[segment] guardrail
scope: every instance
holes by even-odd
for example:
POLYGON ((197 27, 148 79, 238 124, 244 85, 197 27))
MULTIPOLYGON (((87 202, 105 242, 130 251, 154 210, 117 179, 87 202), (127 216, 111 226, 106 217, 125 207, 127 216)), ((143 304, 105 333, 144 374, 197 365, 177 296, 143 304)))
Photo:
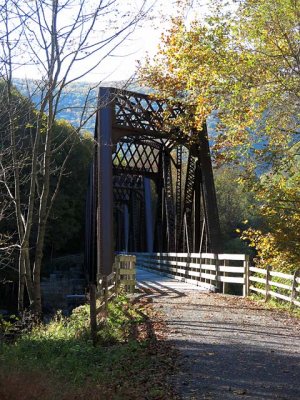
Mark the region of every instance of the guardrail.
POLYGON ((243 295, 246 296, 248 292, 248 279, 247 274, 249 270, 249 256, 241 254, 232 254, 194 253, 135 253, 137 260, 137 265, 143 268, 150 269, 165 275, 169 275, 176 279, 189 283, 204 286, 211 290, 218 290, 228 294, 229 284, 237 284, 242 285, 243 291, 243 295))
POLYGON ((294 274, 290 274, 274 271, 269 267, 265 269, 250 266, 249 256, 241 254, 222 254, 204 253, 200 254, 196 253, 135 253, 137 260, 137 266, 155 271, 157 273, 170 276, 176 279, 189 283, 207 287, 208 289, 221 291, 225 294, 232 291, 232 284, 240 286, 240 290, 246 298, 252 292, 258 293, 264 295, 266 301, 273 297, 290 303, 291 305, 300 307, 300 269, 296 270, 294 274))
POLYGON ((249 280, 249 290, 254 292, 259 293, 265 296, 266 302, 271 297, 279 299, 285 301, 289 302, 292 306, 296 305, 296 306, 300 307, 300 269, 298 269, 292 274, 288 274, 276 271, 272 271, 271 267, 264 269, 251 266, 250 265, 248 278, 249 280))
POLYGON ((89 289, 90 301, 90 316, 91 334, 94 345, 96 344, 98 327, 97 321, 97 317, 101 311, 105 317, 107 313, 108 303, 117 295, 120 289, 122 289, 130 293, 134 293, 136 280, 135 281, 136 269, 136 257, 131 255, 116 255, 112 273, 107 276, 98 276, 97 281, 97 287, 95 284, 91 284, 89 289))
POLYGON ((98 278, 98 283, 96 291, 96 299, 100 301, 97 310, 96 308, 97 315, 103 307, 107 308, 108 302, 112 300, 118 293, 121 287, 126 293, 134 293, 135 289, 136 279, 135 281, 136 270, 135 266, 136 260, 136 256, 124 255, 116 255, 112 273, 107 276, 103 276, 98 278))
POLYGON ((90 285, 91 323, 92 340, 96 343, 97 321, 97 315, 102 309, 106 312, 108 302, 116 296, 120 287, 124 287, 127 292, 135 293, 135 282, 136 266, 154 271, 154 272, 169 276, 178 280, 205 287, 213 291, 218 290, 225 294, 232 290, 232 285, 238 285, 244 297, 249 296, 250 291, 264 295, 266 300, 272 297, 289 302, 293 306, 300 306, 300 269, 296 270, 294 274, 289 274, 273 271, 270 266, 266 269, 250 266, 249 256, 244 254, 182 253, 136 253, 132 255, 116 255, 113 272, 109 276, 98 278, 98 286, 90 285), (95 306, 98 299, 98 307, 95 306))

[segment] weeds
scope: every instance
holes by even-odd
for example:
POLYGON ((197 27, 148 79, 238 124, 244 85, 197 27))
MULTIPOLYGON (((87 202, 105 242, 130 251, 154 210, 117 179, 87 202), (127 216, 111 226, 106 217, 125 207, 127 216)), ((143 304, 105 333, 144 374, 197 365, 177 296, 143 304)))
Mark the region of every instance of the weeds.
MULTIPOLYGON (((16 398, 19 394, 9 397, 5 397, 8 388, 1 386, 1 382, 15 376, 15 380, 25 379, 28 384, 28 373, 40 377, 39 383, 51 376, 57 382, 41 389, 43 399, 68 399, 70 394, 74 392, 78 399, 83 398, 96 399, 140 399, 144 398, 155 399, 167 399, 169 395, 165 377, 170 371, 170 359, 169 351, 164 344, 147 337, 141 339, 137 337, 133 339, 131 335, 133 326, 144 326, 144 314, 140 312, 140 305, 131 305, 125 296, 120 296, 109 305, 108 317, 98 334, 98 346, 93 347, 89 331, 89 307, 86 305, 76 308, 68 319, 58 312, 48 325, 36 325, 30 333, 23 334, 14 344, 2 344, 0 351, 0 398, 16 398), (58 385, 61 389, 58 394, 53 387, 58 385)), ((28 400, 35 397, 20 397, 28 400)), ((24 396, 24 385, 20 385, 23 389, 24 396)), ((10 385, 15 387, 19 385, 10 385)))
POLYGON ((265 298, 263 295, 255 294, 254 294, 249 297, 250 299, 259 302, 262 306, 263 304, 264 308, 277 310, 286 312, 292 316, 299 318, 300 318, 300 308, 295 306, 291 308, 290 303, 288 303, 284 301, 278 300, 280 299, 271 298, 266 302, 265 303, 265 298))

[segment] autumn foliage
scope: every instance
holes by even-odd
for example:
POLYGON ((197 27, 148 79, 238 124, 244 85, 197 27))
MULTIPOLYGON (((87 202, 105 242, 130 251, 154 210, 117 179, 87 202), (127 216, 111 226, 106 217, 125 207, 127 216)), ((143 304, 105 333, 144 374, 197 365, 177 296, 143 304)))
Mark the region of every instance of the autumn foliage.
POLYGON ((300 261, 300 203, 299 142, 300 128, 299 124, 300 110, 300 26, 300 3, 296 0, 248 0, 237 2, 218 1, 212 1, 210 13, 205 17, 197 18, 191 22, 184 19, 184 9, 178 18, 173 19, 170 30, 163 36, 159 50, 153 60, 148 59, 140 71, 141 79, 163 96, 182 102, 193 109, 193 117, 189 113, 178 122, 188 136, 194 127, 200 128, 205 121, 213 116, 215 124, 212 140, 216 165, 227 163, 233 164, 239 173, 239 183, 245 191, 253 195, 253 212, 262 217, 264 222, 260 228, 247 226, 241 237, 257 250, 258 260, 262 265, 270 264, 282 270, 294 270, 300 261))

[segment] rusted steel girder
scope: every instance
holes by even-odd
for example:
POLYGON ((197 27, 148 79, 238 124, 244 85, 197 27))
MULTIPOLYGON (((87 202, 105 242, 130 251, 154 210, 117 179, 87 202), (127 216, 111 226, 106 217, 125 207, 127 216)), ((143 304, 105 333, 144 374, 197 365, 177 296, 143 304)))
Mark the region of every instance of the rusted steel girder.
POLYGON ((220 232, 211 161, 206 126, 200 132, 192 132, 195 139, 192 145, 178 127, 172 129, 172 122, 186 110, 179 104, 174 106, 165 101, 142 94, 111 88, 102 87, 99 91, 99 108, 96 119, 95 139, 96 143, 94 162, 91 172, 89 193, 87 198, 86 265, 91 281, 97 282, 97 276, 110 275, 115 251, 125 251, 204 252, 205 251, 217 252, 220 248, 220 232), (152 211, 152 202, 156 209, 152 211))

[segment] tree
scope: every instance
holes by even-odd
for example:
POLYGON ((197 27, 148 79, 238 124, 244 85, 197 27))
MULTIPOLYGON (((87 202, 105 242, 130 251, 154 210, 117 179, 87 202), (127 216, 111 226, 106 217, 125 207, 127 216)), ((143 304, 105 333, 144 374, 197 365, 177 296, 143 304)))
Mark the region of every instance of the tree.
POLYGON ((242 234, 242 238, 249 242, 251 247, 253 247, 257 250, 258 262, 264 266, 271 265, 275 268, 284 272, 293 271, 298 268, 300 257, 300 188, 299 157, 289 160, 285 159, 281 166, 275 170, 264 173, 257 181, 253 188, 256 193, 256 198, 260 206, 259 208, 260 214, 264 219, 266 227, 258 229, 251 227, 245 230, 242 234))
MULTIPOLYGON (((187 24, 182 16, 175 19, 170 30, 162 39, 161 47, 153 62, 149 60, 141 70, 141 77, 146 83, 159 91, 162 96, 182 101, 191 107, 192 112, 179 120, 189 137, 193 126, 201 128, 203 122, 213 114, 217 122, 216 129, 212 138, 216 163, 229 162, 235 166, 240 176, 239 182, 255 196, 257 211, 264 217, 266 228, 260 232, 256 230, 244 234, 244 238, 257 237, 272 239, 272 248, 281 254, 291 254, 292 247, 297 238, 292 238, 295 232, 299 232, 300 193, 298 187, 299 175, 293 166, 298 165, 299 154, 300 80, 300 29, 299 25, 300 3, 295 0, 248 0, 231 3, 238 3, 234 10, 224 6, 224 1, 213 1, 211 14, 204 20, 197 20, 187 24), (285 240, 290 246, 279 240, 282 232, 286 232, 285 240)), ((295 265, 295 257, 290 258, 289 269, 295 265)))
MULTIPOLYGON (((75 145, 68 161, 65 177, 50 214, 45 242, 45 253, 52 256, 57 254, 76 253, 83 251, 84 242, 85 199, 88 186, 88 176, 92 159, 94 147, 94 141, 92 135, 86 132, 77 136, 75 145)), ((72 133, 72 127, 65 121, 57 121, 58 129, 64 128, 64 136, 72 133)), ((64 157, 62 155, 57 157, 64 157)))
MULTIPOLYGON (((88 173, 93 151, 93 137, 88 133, 80 134, 74 134, 74 128, 65 121, 56 121, 54 125, 53 142, 56 148, 60 146, 60 151, 55 153, 52 162, 52 173, 50 185, 53 190, 56 184, 60 165, 70 149, 70 143, 74 147, 65 168, 62 185, 49 215, 45 240, 44 251, 48 255, 56 251, 64 251, 68 242, 74 242, 73 250, 82 248, 82 241, 84 221, 85 195, 87 188, 88 173)), ((17 277, 15 263, 18 253, 19 245, 16 235, 16 218, 13 204, 8 196, 14 183, 11 165, 11 147, 7 138, 4 134, 0 140, 0 147, 2 148, 0 166, 0 202, 1 206, 0 223, 1 240, 0 245, 1 250, 0 279, 11 279, 15 282, 17 277)), ((30 131, 30 127, 24 128, 28 123, 28 119, 24 119, 24 115, 34 115, 33 105, 16 91, 14 91, 14 102, 17 108, 22 112, 18 119, 14 119, 18 128, 15 135, 17 144, 16 148, 19 164, 23 166, 20 170, 20 184, 21 202, 25 201, 28 194, 28 165, 26 166, 31 150, 31 141, 25 140, 30 131)), ((37 222, 37 201, 34 206, 32 233, 29 243, 31 258, 34 251, 34 241, 36 236, 37 222)), ((8 124, 7 115, 3 112, 0 118, 0 132, 5 134, 8 124)), ((0 101, 6 110, 5 101, 1 102, 3 93, 0 89, 0 101)))
POLYGON ((220 224, 222 236, 223 251, 231 253, 239 252, 243 253, 248 250, 246 245, 240 238, 235 230, 243 228, 247 225, 257 223, 257 219, 252 210, 253 197, 249 192, 245 192, 242 187, 238 184, 239 176, 239 172, 234 168, 223 165, 222 167, 217 169, 214 174, 217 201, 220 220, 220 224))
POLYGON ((144 0, 138 9, 131 4, 133 11, 125 10, 122 16, 118 15, 120 3, 116 0, 100 0, 95 3, 82 0, 36 0, 29 2, 21 2, 14 0, 6 0, 0 8, 0 19, 1 25, 0 40, 1 44, 0 67, 8 118, 8 122, 4 136, 9 139, 10 145, 7 153, 10 160, 6 171, 2 170, 2 182, 14 207, 17 229, 17 244, 19 251, 19 309, 23 310, 24 286, 25 282, 32 310, 37 314, 41 314, 41 302, 40 279, 47 223, 61 184, 69 158, 75 144, 74 138, 82 127, 92 116, 96 110, 90 108, 91 88, 87 94, 86 101, 82 110, 79 126, 58 145, 55 136, 61 134, 55 130, 55 119, 60 107, 60 100, 69 84, 85 76, 92 71, 98 68, 102 61, 115 51, 146 14, 146 4, 144 0), (29 112, 26 124, 18 125, 20 114, 13 97, 13 79, 18 69, 29 65, 34 66, 39 79, 36 83, 34 92, 29 93, 29 97, 38 96, 39 104, 37 111, 29 112), (59 165, 54 162, 61 151, 66 145, 68 150, 61 159, 59 165), (26 169, 26 182, 20 181, 26 169), (32 258, 30 249, 34 249, 32 258), (23 132, 18 135, 18 128, 23 132), (36 208, 37 216, 33 215, 36 208))

